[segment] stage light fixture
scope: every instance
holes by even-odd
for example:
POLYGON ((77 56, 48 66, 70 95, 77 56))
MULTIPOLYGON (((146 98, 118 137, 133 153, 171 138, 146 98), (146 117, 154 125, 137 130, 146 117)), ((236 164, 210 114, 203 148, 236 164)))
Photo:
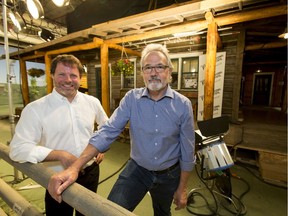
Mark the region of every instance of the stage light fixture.
POLYGON ((27 5, 27 8, 29 12, 34 19, 44 18, 44 10, 42 6, 42 5, 39 0, 28 0, 26 1, 27 5))
POLYGON ((26 24, 24 19, 20 16, 18 12, 13 13, 13 12, 9 10, 8 13, 9 16, 12 22, 17 29, 18 33, 19 32, 24 28, 26 28, 26 24))
POLYGON ((278 36, 280 38, 288 39, 288 34, 287 27, 286 27, 283 33, 278 36))
POLYGON ((52 35, 52 32, 44 28, 40 28, 42 29, 38 32, 38 34, 42 39, 46 41, 50 41, 54 39, 55 37, 53 33, 52 35))
POLYGON ((66 6, 68 6, 70 4, 70 0, 52 0, 55 5, 59 7, 66 6))

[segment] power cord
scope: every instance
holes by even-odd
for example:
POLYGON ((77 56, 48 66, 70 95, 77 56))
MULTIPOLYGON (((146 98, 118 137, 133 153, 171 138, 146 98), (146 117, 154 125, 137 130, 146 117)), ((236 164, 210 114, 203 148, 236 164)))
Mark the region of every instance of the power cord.
POLYGON ((117 171, 113 173, 109 176, 99 182, 98 185, 102 184, 103 183, 109 179, 111 178, 122 170, 130 159, 130 157, 117 171))
MULTIPOLYGON (((238 197, 231 193, 231 197, 227 196, 215 182, 216 177, 204 180, 201 174, 201 177, 196 163, 195 169, 198 177, 205 186, 204 188, 199 188, 193 189, 189 192, 187 202, 187 208, 186 206, 187 211, 194 215, 205 216, 209 216, 216 215, 221 216, 220 210, 223 208, 228 212, 234 215, 239 216, 244 215, 248 212, 245 206, 242 202, 241 199, 250 191, 250 187, 249 183, 237 175, 235 174, 231 174, 231 177, 244 182, 248 188, 238 197), (203 195, 207 190, 212 197, 212 201, 208 201, 209 196, 203 195), (207 185, 209 181, 212 182, 211 186, 207 185), (202 205, 199 206, 199 204, 202 200, 202 205), (218 190, 218 191, 214 189, 215 186, 218 190), (204 205, 203 203, 204 200, 204 205)), ((226 213, 222 216, 227 215, 226 213)))

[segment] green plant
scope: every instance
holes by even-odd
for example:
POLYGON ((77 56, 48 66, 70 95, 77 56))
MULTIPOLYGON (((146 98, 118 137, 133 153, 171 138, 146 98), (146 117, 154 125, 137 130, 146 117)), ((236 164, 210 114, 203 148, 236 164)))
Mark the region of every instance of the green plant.
POLYGON ((116 76, 122 74, 125 76, 128 76, 133 74, 134 72, 134 64, 129 59, 125 58, 123 59, 121 58, 112 64, 111 67, 112 76, 116 76))
POLYGON ((31 75, 30 83, 31 81, 30 95, 34 100, 38 98, 39 94, 39 88, 37 84, 37 78, 39 78, 39 77, 44 75, 45 73, 46 72, 42 69, 32 68, 27 71, 27 72, 30 77, 31 75))

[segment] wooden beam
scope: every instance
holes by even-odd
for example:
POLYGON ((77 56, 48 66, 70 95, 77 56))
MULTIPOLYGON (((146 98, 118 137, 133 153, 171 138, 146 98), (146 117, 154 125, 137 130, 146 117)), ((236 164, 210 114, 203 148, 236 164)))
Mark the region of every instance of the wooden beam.
MULTIPOLYGON (((208 11, 210 12, 206 12, 205 14, 205 18, 208 23, 210 23, 215 22, 214 17, 212 13, 213 12, 208 11)), ((217 30, 216 28, 217 47, 219 48, 219 49, 223 47, 221 39, 217 30)))
POLYGON ((46 54, 45 57, 45 70, 46 78, 47 90, 47 94, 52 92, 53 88, 53 80, 52 80, 50 72, 51 68, 51 64, 52 60, 50 55, 46 54))
POLYGON ((22 92, 23 104, 25 106, 30 102, 29 91, 28 80, 28 76, 26 66, 26 61, 20 58, 19 60, 21 76, 22 83, 21 88, 22 92))
MULTIPOLYGON (((192 1, 181 3, 171 5, 167 7, 160 8, 155 10, 133 15, 116 20, 108 21, 104 23, 97 24, 92 26, 92 29, 95 29, 96 34, 107 31, 111 28, 122 28, 130 24, 136 24, 141 25, 149 23, 153 23, 157 25, 161 24, 161 20, 171 19, 171 16, 175 17, 179 20, 180 17, 187 17, 192 16, 198 14, 203 14, 212 8, 222 7, 229 8, 233 7, 237 7, 239 0, 208 0, 204 1, 192 1)), ((242 0, 243 2, 248 1, 246 0, 242 0)))
POLYGON ((245 46, 245 51, 253 50, 266 49, 270 49, 275 48, 284 47, 286 46, 287 48, 287 41, 285 40, 281 41, 278 41, 269 43, 265 43, 257 44, 249 45, 245 46))
POLYGON ((102 101, 102 105, 107 115, 110 116, 110 101, 109 96, 110 98, 109 87, 109 77, 108 68, 109 50, 108 45, 105 43, 104 42, 101 46, 100 54, 101 58, 101 87, 102 101))
MULTIPOLYGON (((139 40, 144 40, 149 39, 155 37, 159 37, 168 35, 179 32, 198 31, 202 30, 207 28, 207 20, 199 20, 195 21, 188 22, 183 24, 170 27, 166 27, 136 35, 127 36, 123 37, 105 40, 105 42, 118 44, 121 43, 131 42, 139 40)), ((214 18, 218 26, 222 26, 235 24, 248 21, 277 16, 283 15, 287 15, 287 7, 288 6, 284 5, 279 6, 264 8, 248 11, 244 11, 238 12, 228 15, 224 15, 214 18)))
POLYGON ((104 41, 100 39, 98 40, 93 40, 93 42, 88 43, 84 44, 76 45, 68 47, 67 47, 60 49, 49 51, 45 54, 48 55, 58 55, 64 53, 68 53, 83 50, 89 50, 97 48, 101 47, 100 46, 103 42, 104 41))
POLYGON ((24 61, 27 61, 39 58, 43 58, 45 56, 45 52, 34 51, 36 52, 34 52, 35 54, 30 56, 26 56, 22 58, 24 61))
POLYGON ((205 77, 204 90, 204 107, 203 120, 213 119, 213 113, 214 93, 215 71, 216 67, 216 63, 217 41, 217 26, 215 22, 212 22, 208 24, 207 40, 206 57, 205 77))
POLYGON ((141 57, 141 52, 136 51, 128 48, 126 48, 122 46, 115 44, 109 44, 105 43, 107 44, 109 48, 115 49, 120 51, 124 50, 122 49, 124 48, 125 52, 128 54, 141 57))

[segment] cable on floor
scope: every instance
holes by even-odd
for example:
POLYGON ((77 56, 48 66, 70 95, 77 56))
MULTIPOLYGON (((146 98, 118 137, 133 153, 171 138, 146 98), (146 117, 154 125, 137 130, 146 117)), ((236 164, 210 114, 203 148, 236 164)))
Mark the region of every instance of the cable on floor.
POLYGON ((98 185, 99 185, 104 182, 111 178, 122 170, 130 159, 130 157, 117 171, 113 173, 109 176, 99 182, 98 185))
POLYGON ((187 202, 187 208, 186 206, 187 211, 194 215, 203 216, 210 216, 215 215, 222 216, 219 212, 220 208, 224 208, 227 211, 234 215, 239 216, 247 214, 247 209, 241 200, 250 190, 250 186, 248 182, 243 179, 235 174, 231 174, 231 177, 242 181, 246 184, 247 188, 238 198, 235 194, 231 194, 231 198, 223 193, 219 187, 218 189, 219 191, 214 190, 213 187, 217 186, 215 183, 215 178, 211 177, 210 180, 208 177, 204 182, 203 175, 200 176, 197 164, 196 163, 195 169, 198 177, 205 186, 204 188, 199 188, 193 189, 189 192, 187 202), (204 196, 205 190, 209 192, 212 197, 212 204, 208 202, 207 196, 204 196), (201 198, 204 202, 206 206, 197 206, 196 199, 201 198), (206 207, 205 211, 199 212, 199 208, 204 208, 206 207), (211 186, 208 185, 208 181, 212 182, 211 186), (233 210, 229 209, 233 205, 233 210), (220 201, 224 200, 225 203, 220 201), (227 203, 229 205, 227 208, 227 203))

